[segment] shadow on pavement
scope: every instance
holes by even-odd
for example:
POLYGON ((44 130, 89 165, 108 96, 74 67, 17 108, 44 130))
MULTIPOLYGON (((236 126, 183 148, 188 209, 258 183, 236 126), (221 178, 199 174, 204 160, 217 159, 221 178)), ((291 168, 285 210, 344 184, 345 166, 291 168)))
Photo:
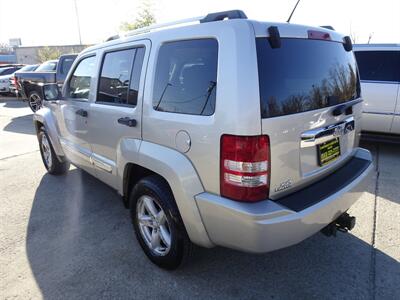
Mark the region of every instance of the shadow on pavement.
MULTIPOLYGON (((187 298, 236 298, 240 299, 259 298, 293 299, 328 298, 373 298, 371 261, 372 246, 350 234, 338 234, 338 238, 327 238, 318 234, 295 246, 263 255, 252 255, 221 248, 207 249, 200 249, 189 264, 180 270, 169 272, 157 268, 146 258, 134 236, 128 210, 124 209, 122 202, 113 190, 93 177, 75 168, 63 176, 56 177, 46 174, 42 179, 35 193, 27 231, 27 253, 31 269, 45 299, 64 298, 72 299, 127 298, 161 298, 166 299, 187 298)), ((396 260, 377 250, 386 264, 397 264, 396 260)), ((397 291, 389 289, 387 292, 395 298, 397 291)))
POLYGON ((378 167, 380 183, 378 189, 378 196, 395 203, 400 204, 400 183, 399 179, 400 169, 400 144, 364 142, 359 145, 371 151, 374 155, 374 164, 378 167))
POLYGON ((29 114, 31 115, 26 115, 18 117, 12 118, 10 123, 6 125, 3 129, 5 131, 17 133, 28 134, 36 135, 36 134, 32 118, 33 114, 29 114))
POLYGON ((17 98, 13 98, 9 97, 5 98, 0 97, 0 103, 6 103, 2 106, 8 108, 24 108, 28 107, 28 104, 25 102, 21 100, 23 99, 17 98))

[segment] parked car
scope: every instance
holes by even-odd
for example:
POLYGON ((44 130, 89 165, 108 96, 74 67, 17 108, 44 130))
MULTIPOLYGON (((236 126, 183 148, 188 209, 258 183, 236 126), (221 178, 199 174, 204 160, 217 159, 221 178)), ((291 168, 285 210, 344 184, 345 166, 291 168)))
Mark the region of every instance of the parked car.
POLYGON ((70 162, 98 178, 118 191, 131 211, 131 217, 138 242, 152 262, 163 268, 172 269, 178 267, 190 254, 193 244, 205 247, 222 246, 255 253, 263 253, 296 244, 321 230, 332 235, 338 227, 344 231, 354 228, 355 219, 346 213, 365 188, 360 184, 373 167, 370 152, 358 147, 362 106, 357 69, 350 38, 331 30, 300 25, 250 21, 241 10, 208 14, 197 24, 175 23, 173 28, 158 25, 130 32, 122 39, 113 40, 84 50, 74 62, 60 94, 56 84, 43 85, 44 107, 35 113, 34 122, 44 165, 50 174, 62 174, 68 170, 70 162))
POLYGON ((366 138, 380 140, 388 137, 394 140, 400 141, 400 136, 390 136, 382 134, 389 134, 400 135, 400 44, 360 44, 354 46, 354 51, 360 72, 362 93, 364 100, 363 118, 362 125, 363 134, 366 138))
POLYGON ((22 67, 16 71, 10 74, 0 76, 0 93, 6 94, 10 93, 15 94, 14 77, 16 72, 19 72, 32 71, 35 69, 36 65, 25 65, 27 66, 22 67))
POLYGON ((24 98, 28 100, 28 104, 32 111, 35 111, 41 107, 43 97, 41 89, 41 86, 46 83, 57 83, 61 87, 70 68, 77 55, 75 54, 61 55, 59 60, 54 60, 48 61, 42 64, 33 72, 21 72, 16 74, 15 79, 18 91, 22 96, 24 98))
POLYGON ((8 66, 6 67, 0 67, 0 76, 8 75, 14 73, 16 71, 17 71, 23 67, 21 66, 8 66))
POLYGON ((8 88, 9 82, 9 76, 18 70, 22 68, 22 66, 8 66, 6 67, 1 67, 0 70, 0 94, 7 94, 9 91, 9 86, 8 88))

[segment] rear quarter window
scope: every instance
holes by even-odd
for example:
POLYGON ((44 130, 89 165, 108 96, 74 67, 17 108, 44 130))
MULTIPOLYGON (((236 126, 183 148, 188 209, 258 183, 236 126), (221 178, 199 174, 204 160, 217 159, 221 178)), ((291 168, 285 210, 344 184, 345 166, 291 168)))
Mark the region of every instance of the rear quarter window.
POLYGON ((199 39, 164 43, 160 48, 157 63, 155 80, 153 90, 153 108, 158 111, 187 114, 200 115, 213 115, 215 108, 217 77, 218 45, 217 40, 211 39, 199 39))
POLYGON ((286 38, 281 39, 281 48, 271 48, 267 38, 256 38, 261 110, 262 118, 273 117, 303 112, 322 108, 353 100, 360 96, 360 89, 356 62, 352 52, 346 52, 342 43, 318 40, 286 38))
POLYGON ((359 69, 361 80, 382 81, 400 81, 400 51, 356 51, 355 54, 357 62, 359 69))

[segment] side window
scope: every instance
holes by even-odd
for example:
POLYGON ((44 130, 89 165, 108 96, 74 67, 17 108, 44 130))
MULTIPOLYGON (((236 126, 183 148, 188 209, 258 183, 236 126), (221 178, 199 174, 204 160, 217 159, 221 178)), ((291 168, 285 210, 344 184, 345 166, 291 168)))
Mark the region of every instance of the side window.
POLYGON ((130 85, 128 99, 128 104, 133 105, 137 105, 139 86, 143 61, 145 53, 145 48, 141 47, 143 48, 137 48, 134 63, 130 85))
POLYGON ((140 76, 144 53, 144 48, 136 48, 132 49, 122 50, 110 52, 105 54, 100 77, 97 101, 118 104, 124 104, 137 105, 137 100, 140 76))
POLYGON ((400 51, 359 51, 355 53, 357 62, 359 69, 361 80, 389 81, 400 81, 400 51))
POLYGON ((95 56, 91 56, 81 60, 75 69, 68 84, 68 88, 67 93, 69 98, 84 99, 88 100, 89 96, 91 79, 94 74, 95 70, 95 56))
POLYGON ((156 69, 156 73, 153 90, 153 108, 159 111, 188 114, 201 115, 213 115, 215 108, 217 77, 218 45, 216 39, 200 39, 172 42, 166 43, 160 47, 156 69))

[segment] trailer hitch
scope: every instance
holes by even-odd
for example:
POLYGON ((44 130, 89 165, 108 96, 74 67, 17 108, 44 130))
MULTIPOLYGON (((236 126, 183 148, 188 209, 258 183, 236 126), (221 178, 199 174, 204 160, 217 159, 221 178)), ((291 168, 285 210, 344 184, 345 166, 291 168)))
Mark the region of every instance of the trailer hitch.
POLYGON ((343 232, 347 232, 352 230, 355 226, 356 222, 356 218, 354 216, 350 216, 348 213, 344 213, 341 215, 335 220, 322 229, 321 232, 322 233, 327 236, 336 236, 337 231, 343 232))

